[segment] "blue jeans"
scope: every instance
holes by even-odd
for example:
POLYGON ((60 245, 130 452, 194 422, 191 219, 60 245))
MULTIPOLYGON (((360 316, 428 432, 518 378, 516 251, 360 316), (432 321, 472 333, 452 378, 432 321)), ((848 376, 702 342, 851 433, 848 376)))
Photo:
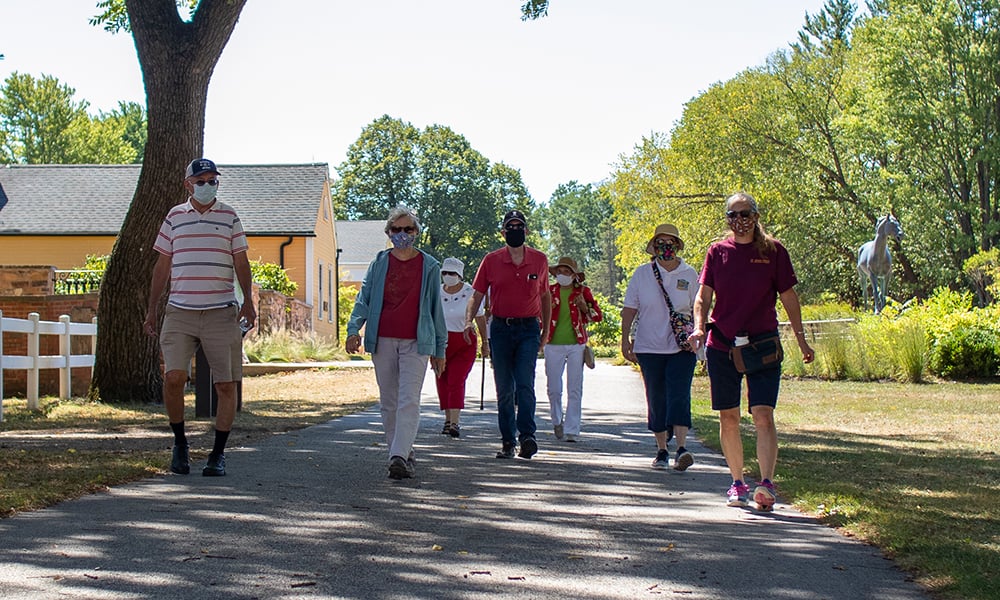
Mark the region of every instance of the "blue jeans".
POLYGON ((490 339, 491 357, 498 402, 498 423, 503 442, 508 443, 533 438, 536 430, 534 418, 536 403, 534 388, 535 370, 540 341, 540 328, 536 319, 520 319, 509 324, 504 319, 494 318, 490 326, 490 339))
POLYGON ((647 404, 647 427, 655 433, 666 431, 674 425, 692 427, 691 408, 691 386, 697 358, 693 352, 683 351, 674 354, 637 353, 636 357, 642 373, 645 387, 647 404))

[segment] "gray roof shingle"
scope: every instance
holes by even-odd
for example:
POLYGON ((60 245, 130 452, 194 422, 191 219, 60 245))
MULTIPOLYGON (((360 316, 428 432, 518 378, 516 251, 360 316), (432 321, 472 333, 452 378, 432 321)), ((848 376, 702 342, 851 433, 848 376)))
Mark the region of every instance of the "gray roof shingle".
POLYGON ((388 246, 388 239, 384 231, 385 225, 385 220, 373 220, 353 221, 337 220, 335 224, 338 247, 342 249, 340 259, 341 263, 369 263, 377 253, 388 246))
MULTIPOLYGON (((0 168, 0 235, 118 235, 133 195, 142 165, 7 165, 0 168)), ((233 206, 239 214, 245 230, 251 235, 314 235, 317 216, 329 172, 327 163, 307 164, 237 165, 219 165, 220 177, 219 199, 233 206)), ((178 197, 178 204, 186 199, 178 197)))

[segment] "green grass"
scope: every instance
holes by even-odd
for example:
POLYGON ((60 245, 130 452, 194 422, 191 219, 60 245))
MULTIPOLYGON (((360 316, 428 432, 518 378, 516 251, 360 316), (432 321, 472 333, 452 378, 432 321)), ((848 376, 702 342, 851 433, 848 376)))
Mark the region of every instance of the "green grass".
MULTIPOLYGON (((775 414, 780 441, 776 483, 783 498, 826 522, 879 547, 941 598, 994 599, 1000 595, 1000 384, 936 384, 870 383, 785 379, 775 414)), ((710 405, 707 378, 697 377, 693 389, 694 424, 702 441, 718 450, 718 420, 710 405)), ((744 450, 748 472, 757 476, 752 422, 746 415, 743 422, 744 450)))

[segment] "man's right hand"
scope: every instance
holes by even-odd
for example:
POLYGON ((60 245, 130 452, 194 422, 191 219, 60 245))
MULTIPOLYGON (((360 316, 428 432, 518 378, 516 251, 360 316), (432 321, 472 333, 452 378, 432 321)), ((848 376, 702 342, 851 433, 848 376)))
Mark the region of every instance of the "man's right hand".
POLYGON ((150 310, 147 315, 143 324, 143 330, 145 334, 151 337, 157 337, 157 314, 155 310, 150 310))

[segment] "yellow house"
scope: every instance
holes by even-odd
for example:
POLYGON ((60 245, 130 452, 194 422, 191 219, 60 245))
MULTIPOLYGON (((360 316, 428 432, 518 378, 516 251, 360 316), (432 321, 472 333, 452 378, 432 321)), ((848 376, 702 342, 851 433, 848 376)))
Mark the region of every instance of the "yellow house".
MULTIPOLYGON (((0 168, 0 265, 41 265, 67 269, 82 267, 88 254, 101 255, 110 253, 131 202, 141 165, 7 165, 0 168)), ((331 200, 328 164, 219 165, 220 177, 219 199, 235 207, 249 239, 249 259, 281 265, 298 287, 295 297, 311 306, 313 330, 326 338, 336 336, 336 285, 338 269, 337 238, 331 200)))

